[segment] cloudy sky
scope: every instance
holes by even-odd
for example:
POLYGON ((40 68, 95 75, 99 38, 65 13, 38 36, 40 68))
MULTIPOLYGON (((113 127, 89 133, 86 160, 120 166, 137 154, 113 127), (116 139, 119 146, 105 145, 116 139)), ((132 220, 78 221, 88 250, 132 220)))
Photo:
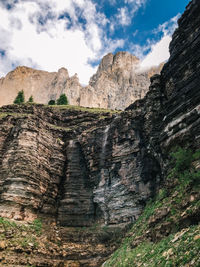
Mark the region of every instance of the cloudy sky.
POLYGON ((0 78, 17 66, 22 65, 49 71, 56 71, 63 66, 68 69, 70 75, 77 73, 82 84, 87 84, 89 79, 95 72, 101 58, 106 54, 110 52, 114 53, 118 51, 127 51, 139 57, 142 61, 142 66, 145 67, 158 64, 169 58, 168 48, 171 36, 177 24, 177 20, 190 0, 167 0, 163 1, 159 0, 0 0, 0 78))

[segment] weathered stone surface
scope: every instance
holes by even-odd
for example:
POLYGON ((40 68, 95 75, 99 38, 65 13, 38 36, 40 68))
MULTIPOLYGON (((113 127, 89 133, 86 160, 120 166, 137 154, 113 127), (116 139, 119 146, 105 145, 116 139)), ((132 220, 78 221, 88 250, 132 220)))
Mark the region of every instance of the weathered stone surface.
POLYGON ((192 1, 188 6, 183 16, 179 20, 179 27, 175 32, 170 47, 171 56, 168 62, 164 67, 161 74, 161 79, 164 92, 167 98, 164 109, 165 109, 165 116, 163 119, 163 127, 161 139, 162 145, 164 147, 168 147, 175 144, 178 145, 188 146, 192 148, 196 148, 200 146, 200 95, 199 91, 200 75, 200 36, 199 32, 200 28, 200 5, 199 1, 192 1))
MULTIPOLYGON (((174 63, 178 68, 184 60, 189 60, 185 52, 183 56, 176 46, 176 42, 180 43, 180 33, 183 27, 185 31, 185 18, 179 20, 179 29, 175 34, 175 40, 171 45, 172 56, 160 75, 152 77, 150 89, 145 98, 136 102, 127 109, 127 111, 108 120, 102 120, 102 126, 94 127, 97 122, 98 116, 81 112, 68 111, 59 113, 52 110, 33 106, 21 108, 22 118, 3 118, 1 137, 1 153, 2 215, 22 219, 32 215, 24 215, 24 206, 42 213, 53 214, 56 219, 58 205, 58 217, 61 224, 88 225, 96 220, 108 224, 130 222, 136 219, 142 210, 145 202, 153 193, 161 177, 165 165, 163 153, 176 143, 199 147, 199 95, 198 91, 199 67, 191 70, 191 76, 181 74, 181 70, 171 72, 171 67, 174 63), (175 77, 177 86, 169 88, 168 77, 175 77), (13 203, 14 208, 7 209, 8 203, 13 203), (67 130, 63 135, 63 130, 66 126, 67 130), (31 175, 31 187, 28 180, 31 175), (49 123, 55 125, 50 128, 49 123)), ((103 71, 107 71, 115 67, 117 71, 122 63, 121 57, 128 55, 119 53, 115 58, 110 54, 104 58, 96 75, 101 76, 103 71)), ((186 18, 193 23, 191 18, 195 18, 195 28, 199 28, 199 21, 193 13, 200 7, 193 1, 186 11, 186 18)), ((195 53, 198 36, 194 38, 187 38, 187 47, 190 47, 190 54, 195 53)), ((19 107, 14 106, 3 108, 1 112, 18 111, 19 107)), ((198 66, 198 55, 190 59, 191 66, 198 66)), ((128 66, 137 60, 134 56, 130 61, 126 60, 128 66)))
POLYGON ((99 227, 90 228, 58 227, 52 224, 42 224, 41 232, 35 231, 34 224, 30 224, 13 223, 13 221, 4 219, 4 225, 1 220, 0 227, 1 238, 5 238, 6 239, 0 242, 0 257, 1 265, 13 267, 32 266, 42 267, 46 266, 53 267, 62 267, 66 266, 71 267, 91 267, 100 266, 108 256, 108 255, 112 253, 116 247, 115 243, 118 238, 120 241, 120 236, 121 228, 111 228, 111 229, 99 227))
POLYGON ((39 214, 58 221, 61 225, 72 226, 86 226, 96 222, 107 224, 129 223, 134 221, 140 214, 146 201, 153 193, 160 178, 160 172, 159 167, 151 154, 150 156, 144 137, 141 121, 142 117, 138 112, 134 119, 132 111, 116 115, 105 113, 82 112, 77 110, 49 108, 38 105, 32 105, 18 106, 14 105, 1 108, 2 115, 1 124, 1 168, 0 173, 1 191, 0 214, 5 217, 21 220, 32 220, 39 214))
POLYGON ((13 103, 14 100, 20 90, 24 90, 26 101, 32 95, 36 103, 43 103, 47 104, 49 100, 54 99, 58 99, 60 95, 65 92, 71 105, 79 105, 79 99, 81 87, 77 75, 70 77, 69 76, 67 69, 63 68, 59 69, 58 72, 51 72, 37 70, 23 66, 22 67, 18 67, 14 70, 8 73, 5 77, 0 79, 0 106, 13 103))
POLYGON ((147 71, 140 71, 140 62, 138 58, 134 56, 127 52, 119 52, 114 55, 110 53, 103 58, 100 64, 96 74, 91 77, 89 85, 81 90, 80 105, 93 107, 94 105, 98 107, 123 110, 129 105, 135 101, 135 100, 143 98, 147 92, 150 84, 149 80, 152 75, 160 72, 162 68, 163 64, 157 67, 151 68, 147 71))
MULTIPOLYGON (((18 220, 32 220, 37 216, 53 221, 63 226, 90 226, 97 223, 111 227, 118 225, 122 226, 136 220, 150 196, 154 194, 168 169, 169 150, 174 146, 178 145, 195 150, 200 149, 200 96, 199 92, 200 76, 199 54, 200 2, 193 0, 188 6, 183 16, 179 21, 179 28, 175 33, 170 47, 171 55, 169 61, 164 67, 160 75, 154 75, 151 79, 150 89, 144 98, 133 103, 124 112, 113 114, 106 112, 99 113, 91 110, 79 110, 50 108, 40 105, 16 105, 1 107, 0 112, 0 215, 18 220)), ((66 260, 75 261, 81 259, 85 266, 99 266, 102 261, 97 259, 98 250, 92 251, 92 238, 88 241, 90 245, 82 250, 78 250, 78 246, 67 245, 66 252, 71 256, 66 260), (75 250, 80 252, 78 256, 75 250)), ((115 59, 110 53, 102 62, 96 75, 91 82, 92 86, 112 69, 118 73, 125 54, 119 54, 115 59)), ((62 236, 66 242, 71 237, 63 231, 62 236)), ((137 60, 133 57, 130 62, 126 59, 128 66, 137 60)), ((160 210, 160 217, 165 216, 166 211, 160 210)), ((78 237, 74 234, 74 242, 78 237)), ((103 249, 102 255, 107 255, 103 249)))
POLYGON ((127 112, 116 116, 110 125, 100 129, 99 128, 86 135, 82 135, 80 138, 86 160, 90 162, 89 173, 90 177, 94 180, 93 200, 95 205, 97 220, 100 213, 100 221, 106 224, 130 223, 136 220, 140 214, 146 201, 154 192, 156 186, 160 179, 160 172, 159 167, 152 155, 148 154, 148 149, 145 143, 141 130, 142 130, 141 117, 137 118, 132 118, 133 114, 127 112), (103 143, 99 144, 96 138, 99 134, 103 143), (90 145, 88 147, 88 136, 90 145))
POLYGON ((149 79, 150 75, 160 72, 162 65, 158 67, 152 68, 146 72, 138 72, 139 60, 134 56, 126 52, 120 52, 115 55, 109 54, 103 58, 98 70, 96 74, 91 78, 89 86, 84 87, 80 85, 77 74, 71 77, 70 78, 67 69, 63 68, 59 69, 58 72, 53 72, 41 71, 26 67, 18 67, 14 70, 6 75, 6 77, 0 79, 0 106, 13 103, 14 100, 20 90, 24 90, 25 94, 26 100, 32 95, 35 102, 47 104, 51 99, 55 100, 59 98, 60 94, 65 93, 71 105, 80 105, 86 107, 97 107, 115 109, 123 109, 137 99, 142 98, 148 90, 149 84, 149 79))
POLYGON ((90 182, 88 174, 87 163, 84 157, 81 146, 79 142, 75 140, 69 140, 66 150, 66 157, 67 161, 66 166, 66 176, 63 182, 63 188, 61 188, 61 198, 58 210, 58 217, 59 223, 63 225, 74 226, 87 226, 93 224, 94 210, 92 190, 92 187, 90 187, 90 182))
MULTIPOLYGON (((0 126, 1 130, 0 155, 0 181, 1 185, 0 208, 0 212, 1 216, 21 220, 32 220, 38 213, 55 217, 57 213, 58 201, 63 193, 67 197, 67 192, 64 190, 66 182, 70 194, 74 194, 72 189, 79 187, 78 196, 82 189, 81 184, 86 188, 86 198, 90 203, 92 196, 87 191, 87 182, 83 179, 88 179, 86 174, 80 176, 83 169, 81 163, 82 158, 76 158, 79 154, 79 147, 77 152, 73 145, 70 151, 67 146, 72 138, 74 138, 83 131, 96 125, 97 120, 104 125, 110 118, 110 113, 93 113, 85 111, 81 113, 79 110, 63 110, 46 108, 41 106, 30 105, 28 106, 9 106, 1 108, 1 122, 0 126), (79 180, 75 180, 78 176, 79 180)), ((79 209, 80 213, 84 213, 84 202, 79 209)), ((66 200, 61 200, 61 203, 66 200)))

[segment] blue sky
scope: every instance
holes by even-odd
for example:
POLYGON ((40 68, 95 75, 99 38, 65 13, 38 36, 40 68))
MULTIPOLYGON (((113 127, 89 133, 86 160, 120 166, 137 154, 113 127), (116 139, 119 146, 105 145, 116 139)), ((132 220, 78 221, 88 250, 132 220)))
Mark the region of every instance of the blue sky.
POLYGON ((104 0, 100 1, 94 0, 2 0, 0 4, 0 77, 4 75, 19 65, 25 65, 31 67, 49 71, 56 71, 63 66, 68 69, 70 76, 77 73, 82 84, 87 84, 90 77, 94 74, 101 59, 104 55, 110 52, 115 53, 118 51, 127 51, 135 55, 141 59, 141 67, 146 68, 161 63, 169 57, 168 48, 172 33, 176 27, 177 20, 184 11, 190 0, 169 0, 165 1, 157 0, 104 0))

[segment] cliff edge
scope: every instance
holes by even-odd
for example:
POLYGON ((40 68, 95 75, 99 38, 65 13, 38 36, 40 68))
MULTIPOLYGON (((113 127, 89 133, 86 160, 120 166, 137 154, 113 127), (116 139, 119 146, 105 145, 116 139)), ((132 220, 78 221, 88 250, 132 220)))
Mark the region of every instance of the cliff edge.
MULTIPOLYGON (((199 220, 200 208, 199 204, 200 154, 200 96, 199 91, 200 77, 199 58, 200 37, 199 33, 200 23, 200 1, 193 0, 187 7, 185 12, 179 20, 179 28, 175 31, 170 47, 170 58, 159 75, 153 75, 149 90, 143 99, 135 101, 123 112, 67 106, 61 107, 50 107, 42 105, 10 105, 0 108, 0 182, 1 186, 0 197, 1 235, 0 247, 2 264, 9 266, 94 266, 129 266, 133 263, 137 266, 180 266, 199 266, 199 220), (109 255, 120 246, 110 259, 106 261, 109 255), (48 226, 41 227, 42 222, 48 226), (130 226, 129 234, 125 234, 130 226)), ((102 62, 98 75, 90 81, 91 85, 101 78, 101 71, 109 72, 114 59, 110 54, 108 59, 102 62)), ((115 63, 117 73, 121 60, 117 59, 115 63)), ((138 61, 133 56, 132 61, 138 61)))

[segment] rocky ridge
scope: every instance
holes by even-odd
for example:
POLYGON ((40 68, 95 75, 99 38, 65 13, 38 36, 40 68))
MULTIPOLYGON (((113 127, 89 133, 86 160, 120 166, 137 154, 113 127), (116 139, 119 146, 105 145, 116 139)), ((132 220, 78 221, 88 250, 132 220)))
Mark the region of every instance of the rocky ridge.
POLYGON ((58 99, 61 94, 66 92, 71 105, 79 105, 78 99, 80 95, 80 91, 82 88, 79 82, 77 75, 70 77, 69 76, 67 69, 63 68, 59 69, 58 72, 50 72, 37 70, 23 66, 19 66, 14 70, 8 73, 5 77, 0 79, 0 106, 7 104, 12 104, 17 94, 20 90, 24 90, 26 99, 28 99, 32 95, 36 103, 43 103, 47 104, 50 99, 58 99))
POLYGON ((37 70, 23 66, 24 67, 18 67, 14 70, 8 73, 5 77, 0 79, 0 106, 8 104, 12 104, 17 94, 20 90, 24 90, 25 94, 27 100, 32 95, 36 103, 40 103, 47 104, 51 99, 54 100, 58 99, 61 94, 65 93, 71 105, 74 105, 88 107, 97 107, 113 109, 124 109, 134 101, 143 97, 148 90, 149 84, 149 77, 155 73, 159 73, 163 64, 147 71, 139 71, 139 60, 134 56, 126 52, 119 52, 115 55, 110 53, 103 58, 99 66, 97 73, 91 78, 88 86, 84 87, 80 84, 77 74, 71 77, 70 78, 67 69, 63 68, 59 69, 58 72, 50 72, 37 70))
MULTIPOLYGON (((11 220, 32 221, 38 217, 57 225, 61 238, 65 242, 71 240, 76 243, 81 250, 80 256, 76 255, 69 243, 65 248, 68 256, 62 254, 57 254, 54 259, 60 259, 58 264, 46 266, 70 266, 68 261, 73 261, 74 266, 100 266, 111 251, 117 247, 111 243, 112 238, 104 238, 101 252, 96 250, 103 240, 98 240, 92 243, 95 238, 95 234, 90 238, 89 244, 95 244, 93 253, 81 243, 83 232, 77 237, 76 231, 80 228, 88 229, 96 225, 102 229, 105 225, 109 230, 118 227, 123 228, 130 224, 140 222, 139 217, 143 210, 147 201, 157 193, 161 184, 165 182, 170 169, 169 153, 174 146, 178 146, 195 151, 200 149, 200 110, 199 85, 200 81, 199 52, 200 5, 199 1, 193 0, 187 7, 185 12, 179 20, 179 28, 175 31, 170 48, 171 56, 161 73, 152 77, 149 91, 144 98, 133 103, 124 112, 114 113, 90 109, 52 108, 40 105, 14 105, 2 107, 0 111, 1 126, 0 137, 0 179, 1 183, 0 202, 0 215, 11 220), (71 234, 72 226, 76 226, 75 234, 71 234)), ((190 217, 190 212, 182 217, 186 220, 179 220, 181 227, 176 229, 172 227, 171 216, 168 224, 156 224, 174 212, 165 205, 163 210, 158 206, 158 212, 147 217, 148 221, 149 233, 145 227, 143 236, 135 236, 130 249, 138 245, 143 237, 144 241, 149 238, 151 242, 158 242, 164 233, 168 236, 176 231, 182 231, 182 227, 196 226, 199 221, 198 191, 191 184, 186 184, 183 196, 187 196, 187 201, 181 200, 177 205, 177 212, 183 211, 190 206, 192 202, 196 205, 190 217)), ((172 180, 166 189, 168 193, 165 197, 173 204, 177 196, 175 191, 170 195, 174 186, 172 180)), ((40 261, 36 266, 45 266, 44 253, 40 261)), ((3 264, 9 264, 9 258, 4 256, 2 260, 3 264)), ((196 161, 192 163, 198 171, 199 157, 196 161)), ((28 260, 39 252, 33 250, 28 260)), ((19 257, 14 251, 13 262, 19 257)), ((198 236, 199 229, 195 227, 195 236, 198 236)), ((25 250, 23 255, 29 255, 25 250)), ((24 266, 21 261, 18 266, 24 266)), ((5 254, 8 255, 9 246, 5 254)), ((107 62, 105 67, 110 66, 107 62)))

